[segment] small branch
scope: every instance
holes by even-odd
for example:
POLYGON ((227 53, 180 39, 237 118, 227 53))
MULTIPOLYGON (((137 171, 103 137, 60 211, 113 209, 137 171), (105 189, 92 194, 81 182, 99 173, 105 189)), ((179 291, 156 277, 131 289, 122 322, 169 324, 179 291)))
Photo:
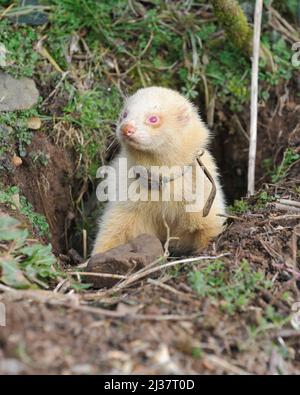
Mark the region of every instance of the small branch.
POLYGON ((286 199, 279 199, 279 203, 289 206, 292 206, 300 208, 300 202, 286 199))
POLYGON ((192 297, 192 295, 186 294, 170 286, 171 285, 163 284, 163 283, 153 279, 149 278, 148 281, 148 283, 152 284, 161 288, 172 293, 186 301, 191 301, 192 297))
POLYGON ((217 256, 202 256, 190 258, 183 259, 171 262, 166 263, 161 265, 149 268, 149 266, 133 274, 126 279, 112 288, 111 287, 110 291, 114 291, 119 290, 132 284, 141 279, 146 277, 151 274, 164 269, 175 266, 179 264, 183 265, 186 264, 195 263, 201 260, 208 260, 212 259, 213 260, 221 258, 221 257, 229 255, 229 253, 225 253, 217 256))
POLYGON ((164 257, 168 258, 170 254, 169 251, 169 245, 171 240, 177 240, 180 238, 176 237, 171 237, 170 234, 170 228, 165 218, 165 215, 163 215, 163 221, 167 231, 167 236, 166 241, 164 245, 164 257))
POLYGON ((219 357, 215 355, 207 355, 204 359, 211 363, 218 368, 222 369, 225 371, 235 375, 250 375, 252 374, 234 365, 226 360, 219 357))
MULTIPOLYGON (((290 205, 278 203, 272 202, 273 203, 268 203, 267 206, 272 207, 278 210, 289 212, 300 213, 300 208, 290 205)), ((278 219, 276 216, 275 219, 278 219)))
POLYGON ((86 272, 82 272, 79 271, 75 272, 66 272, 71 275, 82 276, 90 276, 106 278, 110 278, 122 280, 127 279, 128 277, 124 275, 113 274, 107 273, 102 273, 86 272))
POLYGON ((255 191, 255 163, 256 159, 257 139, 257 127, 258 105, 258 78, 259 64, 260 46, 261 24, 263 4, 263 0, 256 0, 255 15, 254 27, 253 44, 253 56, 252 73, 251 96, 251 113, 250 136, 249 158, 248 167, 248 195, 253 195, 255 191))
POLYGON ((83 257, 85 261, 87 258, 87 233, 86 229, 84 229, 82 230, 83 242, 83 257))

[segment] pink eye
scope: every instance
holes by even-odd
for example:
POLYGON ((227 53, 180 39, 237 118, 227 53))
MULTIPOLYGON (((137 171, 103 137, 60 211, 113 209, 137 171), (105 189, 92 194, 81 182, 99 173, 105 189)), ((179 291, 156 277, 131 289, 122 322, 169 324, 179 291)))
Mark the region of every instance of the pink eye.
POLYGON ((158 123, 159 119, 157 116, 153 115, 149 117, 148 120, 149 123, 154 124, 158 123))

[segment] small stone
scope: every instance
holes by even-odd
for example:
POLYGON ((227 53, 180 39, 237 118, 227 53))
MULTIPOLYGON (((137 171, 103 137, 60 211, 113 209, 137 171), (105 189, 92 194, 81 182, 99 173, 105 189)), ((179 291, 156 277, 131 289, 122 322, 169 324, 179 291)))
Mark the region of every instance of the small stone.
POLYGON ((24 110, 30 108, 37 103, 39 97, 39 93, 33 80, 28 78, 16 79, 4 72, 0 72, 0 112, 7 111, 24 110))
POLYGON ((12 159, 12 163, 13 163, 15 167, 17 167, 21 166, 23 162, 21 158, 19 157, 20 156, 14 155, 12 159))
POLYGON ((38 117, 32 117, 28 119, 27 124, 28 128, 33 130, 37 130, 41 128, 42 124, 41 119, 38 117))

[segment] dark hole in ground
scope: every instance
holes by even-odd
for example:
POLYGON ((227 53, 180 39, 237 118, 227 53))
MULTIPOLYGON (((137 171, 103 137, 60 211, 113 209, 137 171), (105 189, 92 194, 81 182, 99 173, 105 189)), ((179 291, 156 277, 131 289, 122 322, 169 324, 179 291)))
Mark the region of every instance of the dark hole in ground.
POLYGON ((246 155, 237 155, 241 152, 246 152, 246 146, 242 141, 238 141, 235 143, 236 147, 233 147, 231 137, 228 133, 224 133, 224 131, 216 130, 214 140, 211 147, 211 150, 216 159, 220 174, 221 181, 225 195, 227 204, 232 204, 236 200, 240 199, 246 195, 247 189, 247 159, 246 155), (245 148, 239 147, 239 145, 245 146, 245 148))

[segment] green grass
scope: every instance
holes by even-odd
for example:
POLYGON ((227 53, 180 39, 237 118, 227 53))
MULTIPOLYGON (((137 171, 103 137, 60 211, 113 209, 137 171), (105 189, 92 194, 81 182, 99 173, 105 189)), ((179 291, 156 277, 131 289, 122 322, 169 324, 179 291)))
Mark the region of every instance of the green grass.
POLYGON ((272 285, 270 281, 266 279, 263 273, 252 269, 246 260, 242 260, 239 266, 229 270, 222 261, 218 260, 209 264, 200 270, 192 271, 188 274, 188 279, 191 286, 196 293, 202 298, 208 297, 219 301, 221 308, 229 314, 232 314, 237 311, 244 311, 254 298, 257 292, 264 289, 269 289, 272 285))
MULTIPOLYGON (((63 109, 64 113, 62 120, 74 126, 77 131, 77 136, 75 136, 68 142, 83 159, 83 165, 80 171, 82 177, 88 176, 94 179, 97 169, 101 162, 100 155, 105 149, 104 143, 107 137, 111 132, 114 123, 118 116, 121 106, 120 96, 114 87, 107 88, 103 87, 96 87, 92 90, 81 92, 75 92, 68 104, 63 109)), ((70 85, 68 89, 72 89, 70 85)))

